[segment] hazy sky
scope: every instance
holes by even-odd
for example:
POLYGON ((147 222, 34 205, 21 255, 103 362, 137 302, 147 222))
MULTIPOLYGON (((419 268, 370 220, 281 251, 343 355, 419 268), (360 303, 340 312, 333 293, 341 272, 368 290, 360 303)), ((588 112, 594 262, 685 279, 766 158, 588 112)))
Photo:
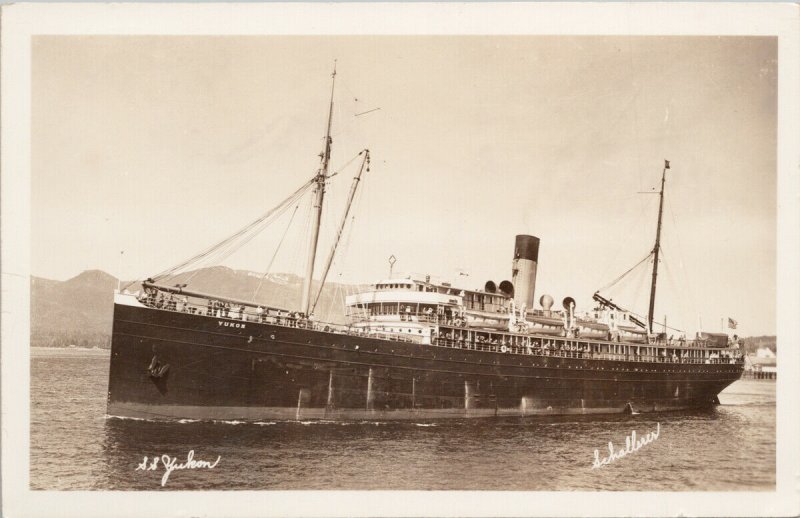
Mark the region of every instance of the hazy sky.
MULTIPOLYGON (((664 158, 670 159, 657 316, 694 333, 700 317, 706 330, 719 331, 721 317, 736 317, 743 334, 775 333, 776 233, 776 39, 749 37, 57 37, 34 37, 32 83, 32 274, 62 280, 94 267, 125 278, 143 278, 173 265, 232 232, 282 200, 315 172, 322 144, 333 60, 338 59, 332 169, 336 169, 367 146, 374 157, 355 211, 356 223, 332 277, 349 282, 371 282, 387 275, 389 254, 399 258, 395 269, 452 278, 458 268, 470 274, 455 281, 469 288, 509 278, 515 234, 529 233, 542 238, 536 295, 575 296, 581 308, 591 307, 591 295, 641 259, 653 247, 658 196, 637 193, 658 187, 664 158)), ((282 235, 292 211, 263 238, 227 261, 230 266, 263 271, 273 255, 270 248, 282 235)), ((645 314, 649 271, 643 268, 626 287, 608 292, 617 302, 645 314)), ((352 166, 332 181, 322 243, 325 252, 353 172, 352 166)), ((271 271, 302 273, 303 235, 287 238, 271 271)), ((305 205, 293 217, 299 225, 309 214, 305 205)))

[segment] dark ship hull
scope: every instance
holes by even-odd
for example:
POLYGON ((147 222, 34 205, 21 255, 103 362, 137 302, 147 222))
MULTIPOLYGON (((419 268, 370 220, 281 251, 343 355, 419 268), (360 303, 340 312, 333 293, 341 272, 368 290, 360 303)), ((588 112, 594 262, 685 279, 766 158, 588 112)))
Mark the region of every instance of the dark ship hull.
POLYGON ((743 363, 669 363, 501 353, 390 340, 120 304, 115 304, 108 398, 108 415, 142 418, 241 419, 410 419, 638 412, 666 411, 712 406, 721 390, 742 376, 743 363))

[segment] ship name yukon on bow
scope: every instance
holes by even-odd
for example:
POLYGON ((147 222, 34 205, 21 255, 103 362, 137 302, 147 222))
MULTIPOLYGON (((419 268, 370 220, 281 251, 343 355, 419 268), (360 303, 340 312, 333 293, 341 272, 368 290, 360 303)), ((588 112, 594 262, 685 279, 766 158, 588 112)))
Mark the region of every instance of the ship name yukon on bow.
POLYGON ((332 148, 331 134, 336 73, 334 69, 324 144, 317 173, 283 202, 230 237, 170 269, 141 283, 141 290, 115 292, 112 346, 107 407, 109 415, 144 418, 247 419, 404 419, 640 412, 653 412, 709 406, 717 402, 717 394, 743 374, 743 356, 738 344, 723 333, 699 333, 692 341, 653 330, 665 183, 669 162, 664 162, 655 246, 639 264, 654 259, 648 315, 639 316, 596 292, 593 297, 597 305, 590 311, 578 311, 574 298, 566 296, 558 308, 550 295, 535 296, 539 238, 517 234, 512 252, 511 281, 487 282, 482 289, 468 290, 425 276, 384 279, 345 299, 347 325, 318 321, 315 311, 364 172, 369 171, 370 151, 359 152, 360 161, 331 250, 320 272, 314 271, 332 148), (286 308, 192 290, 190 278, 178 274, 219 250, 230 250, 261 230, 308 192, 314 204, 300 307, 286 308), (317 272, 323 281, 315 292, 312 280, 317 272))

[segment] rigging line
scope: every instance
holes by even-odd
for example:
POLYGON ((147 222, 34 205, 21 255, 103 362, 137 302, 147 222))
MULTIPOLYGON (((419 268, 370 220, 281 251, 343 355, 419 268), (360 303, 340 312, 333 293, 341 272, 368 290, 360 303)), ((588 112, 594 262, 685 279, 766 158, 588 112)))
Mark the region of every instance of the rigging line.
MULTIPOLYGON (((632 235, 634 228, 635 227, 642 222, 645 211, 650 207, 651 203, 654 203, 654 198, 650 198, 650 201, 645 202, 641 207, 637 216, 632 220, 630 225, 623 236, 627 237, 632 235)), ((624 247, 617 247, 616 253, 614 255, 607 264, 601 278, 607 278, 612 266, 616 261, 624 247)))
POLYGON ((302 271, 298 274, 303 280, 305 273, 302 269, 306 266, 309 256, 310 245, 309 240, 310 228, 313 215, 315 211, 313 195, 304 210, 304 217, 301 235, 301 240, 296 243, 296 252, 294 264, 300 266, 302 271))
MULTIPOLYGON (((334 308, 340 298, 343 300, 342 296, 344 291, 341 279, 341 274, 339 274, 339 278, 336 284, 336 289, 331 297, 326 309, 327 309, 325 321, 334 322, 333 318, 334 316, 333 314, 334 308)), ((344 320, 345 303, 343 302, 340 307, 341 307, 343 312, 342 316, 344 320)), ((337 323, 345 323, 347 320, 339 321, 337 319, 337 323)))
POLYGON ((347 204, 340 224, 335 237, 334 242, 325 266, 321 280, 320 286, 315 299, 308 314, 312 314, 321 294, 328 274, 332 265, 339 244, 346 225, 348 216, 352 208, 357 189, 364 171, 369 171, 370 157, 369 149, 361 152, 365 155, 360 168, 356 177, 354 177, 352 186, 348 195, 347 204))
POLYGON ((678 294, 679 292, 673 275, 670 266, 670 262, 666 260, 666 256, 667 255, 663 254, 663 248, 662 251, 662 257, 664 257, 663 264, 669 286, 673 291, 673 293, 678 294))
POLYGON ((348 254, 354 233, 356 216, 355 213, 360 209, 360 202, 364 196, 364 192, 368 185, 362 185, 360 189, 358 189, 352 203, 352 209, 353 215, 350 220, 350 224, 345 226, 343 235, 344 241, 339 247, 340 252, 334 257, 333 265, 337 267, 335 270, 340 277, 344 272, 338 266, 338 265, 347 263, 348 254))
POLYGON ((650 258, 653 254, 652 250, 644 257, 632 267, 625 272, 607 285, 597 290, 598 292, 606 290, 610 288, 616 284, 626 276, 650 258))
POLYGON ((636 283, 634 285, 635 290, 633 295, 632 304, 638 307, 639 297, 643 287, 646 282, 646 269, 642 268, 639 272, 639 276, 636 283))
MULTIPOLYGON (((243 234, 238 241, 232 241, 215 252, 218 261, 222 261, 228 257, 233 253, 251 241, 258 235, 268 226, 275 222, 296 202, 300 200, 303 196, 297 196, 289 203, 284 205, 268 219, 263 222, 247 234, 243 234)), ((208 259, 213 257, 209 254, 208 259)))
MULTIPOLYGON (((347 312, 345 295, 356 294, 357 292, 351 293, 351 287, 343 285, 342 276, 343 272, 337 268, 338 283, 337 288, 330 300, 327 309, 327 316, 326 321, 331 321, 331 317, 333 310, 335 304, 340 301, 340 306, 343 311, 344 322, 347 323, 347 312)), ((355 216, 352 216, 350 225, 345 226, 344 241, 339 247, 340 253, 334 258, 333 265, 338 267, 346 257, 346 254, 349 248, 353 231, 355 216)), ((359 190, 353 203, 354 208, 357 205, 363 191, 359 190)))
POLYGON ((360 152, 355 155, 349 160, 341 166, 340 167, 335 169, 333 174, 329 175, 329 178, 333 176, 334 175, 341 173, 344 169, 353 163, 358 157, 362 155, 362 152, 360 152))
POLYGON ((280 212, 275 214, 274 218, 264 222, 261 228, 257 228, 244 239, 239 242, 231 242, 222 247, 198 261, 195 270, 191 272, 189 276, 183 283, 188 284, 210 265, 214 263, 220 264, 232 254, 255 238, 262 230, 276 218, 283 214, 290 205, 282 208, 280 212))
MULTIPOLYGON (((221 262, 225 260, 237 251, 254 239, 260 232, 264 228, 263 228, 251 233, 243 238, 241 242, 237 244, 232 244, 221 254, 217 260, 221 262)), ((288 207, 285 207, 280 214, 282 215, 288 207)))
MULTIPOLYGON (((641 290, 642 286, 646 284, 646 275, 641 277, 639 284, 638 282, 639 289, 637 289, 637 297, 641 290)), ((628 313, 640 319, 645 319, 648 318, 644 315, 639 314, 633 311, 627 310, 628 313)), ((685 331, 668 325, 667 328, 668 329, 682 333, 685 333, 685 331)), ((643 269, 642 272, 646 272, 643 269)))
MULTIPOLYGON (((350 237, 352 236, 352 232, 355 216, 350 218, 350 225, 345 226, 344 234, 344 243, 339 246, 340 253, 335 256, 331 267, 336 267, 341 264, 340 259, 344 258, 346 253, 349 249, 350 237)), ((340 284, 343 271, 342 273, 341 269, 334 268, 334 272, 335 270, 340 284)), ((335 303, 336 298, 335 293, 330 302, 331 307, 335 303)), ((317 299, 321 296, 322 290, 321 286, 317 299)), ((332 310, 329 306, 328 312, 329 314, 332 310)), ((341 308, 345 307, 344 300, 341 308)), ((339 285, 337 289, 342 288, 339 285)))
MULTIPOLYGON (((346 233, 344 242, 341 247, 342 251, 335 260, 336 265, 339 273, 340 283, 342 274, 341 268, 338 268, 339 264, 348 264, 347 258, 349 253, 353 234, 354 236, 355 222, 356 217, 355 214, 351 218, 351 222, 349 226, 346 227, 346 233)), ((357 193, 353 205, 356 208, 360 207, 360 202, 364 195, 365 188, 361 188, 357 193)), ((341 306, 346 314, 346 301, 343 290, 341 300, 341 306)), ((361 306, 362 317, 368 318, 367 309, 361 306)), ((353 289, 353 293, 356 294, 365 290, 359 289, 353 289)), ((350 287, 348 285, 348 291, 350 291, 350 287)))
POLYGON ((699 313, 694 292, 693 285, 689 282, 684 265, 685 261, 682 244, 680 236, 681 233, 678 230, 677 222, 672 207, 671 198, 667 198, 666 203, 670 213, 673 223, 673 227, 675 230, 675 236, 678 247, 679 262, 679 266, 684 279, 683 280, 688 289, 693 311, 696 317, 699 316, 699 313))
POLYGON ((254 291, 252 298, 252 301, 255 303, 256 297, 262 286, 265 279, 268 275, 279 251, 290 228, 293 220, 299 208, 300 204, 299 202, 293 211, 285 230, 269 262, 265 272, 262 276, 257 287, 254 291))
MULTIPOLYGON (((290 199, 285 200, 282 204, 274 208, 266 218, 259 222, 255 222, 247 228, 230 237, 227 242, 223 242, 213 249, 206 252, 200 257, 190 263, 208 264, 214 260, 220 261, 227 257, 236 250, 248 242, 283 213, 295 201, 303 195, 303 192, 299 192, 290 199), (244 236, 244 240, 238 245, 237 241, 244 236)), ((187 263, 180 267, 173 268, 173 272, 188 265, 187 263)))
POLYGON ((237 238, 241 235, 260 223, 273 214, 277 210, 287 202, 293 199, 299 194, 303 192, 311 186, 315 181, 315 176, 304 184, 285 200, 280 204, 250 223, 234 234, 209 247, 202 252, 184 261, 178 265, 154 276, 153 278, 157 279, 173 273, 178 270, 207 255, 222 246, 237 238))
MULTIPOLYGON (((666 255, 662 255, 664 258, 663 262, 665 269, 667 273, 667 278, 670 286, 675 293, 681 293, 678 289, 677 280, 673 274, 670 267, 670 261, 667 262, 666 255)), ((673 330, 678 331, 683 333, 684 331, 676 328, 672 328, 668 326, 668 328, 673 330)), ((662 252, 663 254, 663 247, 662 252)))
MULTIPOLYGON (((213 262, 220 263, 229 257, 239 249, 248 243, 266 227, 283 214, 292 204, 281 206, 278 211, 262 222, 258 225, 252 228, 248 236, 246 233, 239 237, 245 236, 241 241, 232 240, 198 260, 198 263, 207 265, 213 262)), ((201 269, 197 268, 185 282, 187 284, 199 274, 201 269)), ((296 199, 303 196, 297 196, 296 199)))

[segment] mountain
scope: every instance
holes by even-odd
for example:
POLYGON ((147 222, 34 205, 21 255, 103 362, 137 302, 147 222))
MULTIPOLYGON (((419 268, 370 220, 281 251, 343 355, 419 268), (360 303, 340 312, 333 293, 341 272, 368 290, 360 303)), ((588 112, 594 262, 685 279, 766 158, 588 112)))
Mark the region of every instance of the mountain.
MULTIPOLYGON (((66 281, 59 281, 35 277, 31 277, 31 346, 65 347, 73 344, 85 347, 110 347, 113 310, 113 294, 118 282, 116 278, 100 270, 88 270, 66 281)), ((225 267, 212 267, 184 273, 162 280, 163 284, 189 283, 190 289, 211 294, 245 300, 253 300, 253 294, 257 291, 255 302, 295 310, 299 305, 303 279, 293 274, 272 274, 263 279, 261 274, 243 270, 235 270, 225 267)), ((319 320, 340 323, 344 322, 344 296, 355 291, 355 286, 329 283, 324 288, 315 312, 319 320)), ((140 284, 134 282, 126 288, 132 292, 142 289, 140 284)))
POLYGON ((117 285, 117 281, 113 276, 98 270, 89 270, 64 282, 31 277, 31 346, 62 346, 71 345, 108 347, 109 343, 113 308, 113 291, 117 285))
MULTIPOLYGON (((67 347, 72 344, 84 347, 110 347, 110 341, 113 311, 113 293, 117 286, 117 278, 99 270, 88 270, 66 281, 59 281, 35 277, 31 277, 31 346, 67 347)), ((255 302, 294 310, 299 307, 303 279, 293 274, 271 274, 262 280, 262 275, 254 272, 218 266, 188 272, 162 280, 162 284, 172 285, 188 283, 190 288, 197 291, 244 300, 253 300, 253 294, 258 291, 255 302)), ((356 292, 357 287, 352 285, 328 283, 323 290, 315 313, 320 321, 344 323, 344 296, 356 292)), ((769 347, 776 352, 776 336, 760 336, 744 338, 744 349, 753 354, 760 347, 769 347)), ((132 284, 126 288, 132 292, 142 289, 140 284, 132 284)))

